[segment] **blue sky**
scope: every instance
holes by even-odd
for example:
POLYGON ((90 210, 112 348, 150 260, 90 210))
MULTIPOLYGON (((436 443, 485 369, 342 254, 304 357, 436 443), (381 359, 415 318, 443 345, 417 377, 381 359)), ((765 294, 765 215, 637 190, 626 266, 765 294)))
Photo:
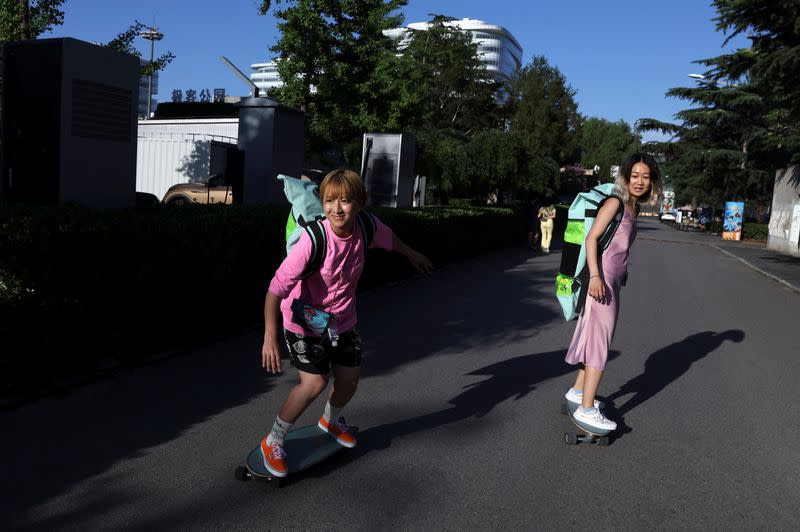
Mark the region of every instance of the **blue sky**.
MULTIPOLYGON (((703 71, 691 61, 718 55, 727 50, 748 45, 746 39, 740 37, 722 49, 724 35, 716 31, 712 19, 715 13, 708 0, 567 0, 553 1, 531 0, 410 0, 404 11, 407 23, 428 20, 431 13, 479 19, 506 27, 523 46, 525 64, 535 55, 543 55, 562 71, 573 88, 582 114, 614 120, 623 119, 631 123, 642 116, 671 121, 674 113, 686 107, 684 102, 663 97, 668 88, 694 84, 687 74, 703 71)), ((247 94, 247 87, 226 68, 218 58, 223 54, 249 75, 251 63, 266 61, 272 54, 267 49, 279 39, 276 21, 271 15, 257 16, 257 0, 67 0, 64 5, 65 23, 47 36, 68 36, 92 42, 107 42, 137 19, 146 24, 155 23, 166 37, 156 45, 156 53, 170 49, 177 57, 160 76, 158 101, 169 101, 173 90, 226 88, 226 94, 247 94)), ((149 42, 140 39, 139 49, 149 56, 149 42)))

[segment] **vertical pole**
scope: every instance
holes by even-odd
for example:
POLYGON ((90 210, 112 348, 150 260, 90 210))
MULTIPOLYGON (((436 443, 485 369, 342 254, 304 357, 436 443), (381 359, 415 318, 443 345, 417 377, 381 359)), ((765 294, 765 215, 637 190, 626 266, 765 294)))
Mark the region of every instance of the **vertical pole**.
MULTIPOLYGON (((146 118, 148 121, 151 117, 152 84, 153 80, 152 64, 154 57, 154 39, 151 39, 151 53, 149 66, 151 69, 148 79, 148 85, 147 106, 146 104, 147 114, 146 118)), ((151 28, 151 31, 154 31, 154 28, 151 28)))

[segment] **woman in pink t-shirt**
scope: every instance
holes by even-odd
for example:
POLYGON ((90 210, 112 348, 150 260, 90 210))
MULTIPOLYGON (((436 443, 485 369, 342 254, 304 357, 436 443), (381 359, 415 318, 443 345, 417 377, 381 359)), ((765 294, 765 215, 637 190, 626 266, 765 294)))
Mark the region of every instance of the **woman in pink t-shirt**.
MULTIPOLYGON (((283 333, 293 366, 298 370, 300 381, 289 393, 280 410, 271 431, 260 443, 265 467, 275 476, 287 476, 283 441, 290 427, 327 386, 331 372, 334 380, 327 403, 318 425, 345 447, 355 447, 356 441, 352 433, 339 417, 342 409, 354 395, 358 384, 361 355, 361 345, 356 316, 356 288, 364 266, 365 248, 364 235, 356 222, 357 215, 366 203, 366 193, 361 177, 351 170, 337 170, 327 175, 320 186, 320 195, 326 220, 322 222, 327 241, 325 258, 319 270, 304 278, 302 276, 311 256, 312 244, 310 235, 305 232, 278 269, 270 283, 265 302, 265 331, 262 352, 262 365, 271 373, 281 372, 280 350, 278 346, 278 311, 282 314, 283 333)), ((372 215, 375 226, 375 234, 370 246, 400 253, 420 272, 430 272, 433 268, 431 262, 423 255, 407 246, 386 226, 372 215)))

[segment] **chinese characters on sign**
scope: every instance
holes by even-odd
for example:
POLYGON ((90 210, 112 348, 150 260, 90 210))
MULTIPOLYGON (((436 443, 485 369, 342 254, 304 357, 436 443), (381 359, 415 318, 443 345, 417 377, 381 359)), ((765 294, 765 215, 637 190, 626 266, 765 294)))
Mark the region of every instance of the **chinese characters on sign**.
MULTIPOLYGON (((172 103, 195 102, 199 101, 204 103, 208 103, 212 101, 212 93, 207 89, 202 89, 199 93, 194 89, 187 89, 185 92, 180 89, 176 89, 172 91, 172 103)), ((225 88, 215 88, 213 91, 213 102, 225 102, 225 88)))

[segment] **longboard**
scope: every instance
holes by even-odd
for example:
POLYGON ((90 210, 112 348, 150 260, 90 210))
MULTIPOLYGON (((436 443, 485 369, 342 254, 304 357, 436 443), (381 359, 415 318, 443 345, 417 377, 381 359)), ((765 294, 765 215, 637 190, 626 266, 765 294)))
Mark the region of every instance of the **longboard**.
POLYGON ((607 446, 611 443, 609 435, 611 431, 605 431, 599 432, 591 431, 581 423, 575 420, 574 413, 579 406, 565 399, 565 403, 562 407, 562 413, 568 416, 573 423, 581 432, 572 432, 568 431, 564 433, 564 442, 569 445, 576 445, 583 442, 595 444, 601 446, 607 446))
MULTIPOLYGON (((288 472, 287 477, 300 472, 326 459, 344 448, 332 436, 325 432, 315 423, 292 430, 287 434, 284 444, 288 472)), ((248 454, 245 465, 237 467, 235 474, 236 479, 246 481, 255 478, 266 480, 275 487, 279 487, 282 477, 277 477, 268 471, 265 467, 259 444, 248 454)), ((356 427, 350 427, 351 432, 356 436, 358 431, 356 427)))

